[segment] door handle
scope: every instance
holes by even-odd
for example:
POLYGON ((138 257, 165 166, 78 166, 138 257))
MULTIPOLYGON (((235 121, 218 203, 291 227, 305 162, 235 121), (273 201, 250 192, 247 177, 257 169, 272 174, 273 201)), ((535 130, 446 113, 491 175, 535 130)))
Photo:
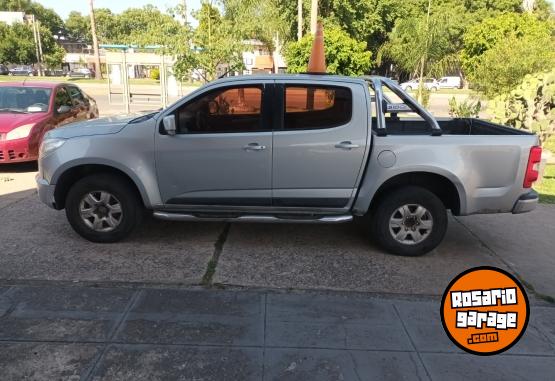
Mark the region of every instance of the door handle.
POLYGON ((246 151, 262 151, 266 149, 266 146, 260 145, 257 143, 251 143, 247 145, 242 148, 246 151))
POLYGON ((335 149, 336 148, 347 150, 355 149, 361 147, 358 145, 354 144, 353 145, 351 141, 344 141, 335 145, 335 149))

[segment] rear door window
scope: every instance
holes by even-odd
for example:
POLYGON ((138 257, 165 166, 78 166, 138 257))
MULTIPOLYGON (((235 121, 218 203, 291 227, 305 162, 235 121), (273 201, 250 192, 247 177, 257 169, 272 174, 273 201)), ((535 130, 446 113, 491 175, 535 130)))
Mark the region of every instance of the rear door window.
POLYGON ((337 127, 349 123, 352 116, 352 94, 349 88, 335 86, 285 85, 285 104, 284 129, 289 130, 318 129, 323 129, 337 127))

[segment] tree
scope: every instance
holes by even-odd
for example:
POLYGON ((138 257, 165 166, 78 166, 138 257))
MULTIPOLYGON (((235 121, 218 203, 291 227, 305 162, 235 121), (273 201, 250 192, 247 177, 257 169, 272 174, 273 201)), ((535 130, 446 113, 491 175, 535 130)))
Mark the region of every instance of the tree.
POLYGON ((184 80, 190 77, 191 73, 195 72, 204 78, 205 82, 215 79, 218 69, 221 65, 225 65, 228 71, 234 71, 242 69, 243 65, 242 56, 243 47, 241 42, 234 34, 234 25, 222 17, 218 9, 211 3, 203 2, 200 10, 193 14, 199 23, 192 36, 193 48, 183 47, 176 55, 176 62, 174 66, 174 72, 177 78, 184 80))
POLYGON ((65 22, 65 29, 67 30, 69 37, 77 40, 88 41, 92 40, 90 24, 90 20, 88 16, 84 16, 79 12, 75 11, 71 11, 68 16, 65 22))
MULTIPOLYGON (((7 62, 15 64, 32 64, 37 62, 36 52, 32 28, 30 24, 16 23, 10 26, 0 22, 0 62, 7 62)), ((42 47, 44 54, 51 54, 56 48, 56 44, 49 30, 45 27, 41 26, 40 31, 42 47)))
MULTIPOLYGON (((343 30, 338 26, 329 23, 325 26, 324 37, 326 62, 328 72, 334 74, 340 74, 350 76, 358 76, 368 73, 372 66, 372 53, 366 50, 366 44, 363 42, 359 42, 352 38, 343 30)), ((295 73, 306 72, 311 51, 313 39, 313 35, 306 35, 299 41, 288 44, 285 49, 285 55, 288 65, 288 72, 295 73)))
POLYGON ((464 47, 461 54, 462 65, 468 78, 488 96, 493 96, 509 90, 521 81, 525 75, 551 68, 555 65, 555 46, 553 38, 554 26, 552 21, 543 21, 530 14, 518 14, 510 13, 486 19, 481 23, 470 28, 464 36, 464 47))
POLYGON ((57 45, 48 53, 44 55, 44 62, 45 66, 49 69, 53 69, 60 68, 64 61, 65 56, 66 52, 61 46, 57 45))
POLYGON ((443 74, 456 66, 456 62, 453 58, 453 54, 458 50, 450 33, 450 21, 446 16, 438 13, 432 15, 430 7, 430 13, 419 17, 413 17, 405 19, 398 19, 388 41, 381 48, 380 54, 390 59, 402 70, 419 78, 421 83, 418 94, 419 101, 422 101, 422 85, 423 77, 432 75, 443 74))
POLYGON ((224 19, 234 26, 233 33, 240 39, 257 39, 261 41, 265 44, 269 51, 273 51, 275 47, 274 42, 275 37, 285 38, 288 32, 287 23, 280 11, 277 0, 222 0, 222 4, 224 9, 224 19))

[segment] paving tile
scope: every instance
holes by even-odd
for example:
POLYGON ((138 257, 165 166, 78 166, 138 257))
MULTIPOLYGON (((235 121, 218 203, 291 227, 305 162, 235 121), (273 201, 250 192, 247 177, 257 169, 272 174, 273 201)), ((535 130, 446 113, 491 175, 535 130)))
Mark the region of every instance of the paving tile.
MULTIPOLYGON (((428 352, 450 352, 463 353, 447 336, 441 323, 440 312, 440 302, 435 303, 431 302, 409 302, 401 301, 395 303, 404 322, 417 350, 428 352)), ((506 352, 510 354, 537 355, 555 355, 553 346, 542 332, 531 322, 528 327, 523 337, 511 348, 506 352)), ((535 308, 532 312, 533 317, 535 308)))
POLYGON ((17 306, 8 316, 4 317, 0 326, 0 338, 4 340, 56 340, 105 341, 118 320, 135 291, 122 289, 105 289, 74 287, 19 287, 10 291, 9 297, 17 306))
POLYGON ((395 305, 403 322, 417 350, 419 351, 442 352, 458 352, 463 353, 448 337, 445 332, 441 323, 440 310, 441 301, 436 302, 418 301, 419 302, 400 301, 396 301, 395 305))
POLYGON ((401 352, 370 352, 354 351, 290 349, 266 349, 265 380, 302 381, 371 380, 426 380, 425 372, 415 353, 401 352))
POLYGON ((537 307, 532 309, 530 320, 530 323, 535 325, 548 338, 553 345, 555 345, 555 308, 551 307, 537 307))
POLYGON ((0 358, 1 380, 6 381, 37 380, 54 380, 79 381, 92 366, 100 347, 90 344, 61 344, 39 343, 0 343, 0 358))
POLYGON ((308 322, 344 322, 364 324, 375 323, 382 324, 393 321, 399 321, 391 302, 387 300, 347 294, 337 295, 325 295, 310 292, 295 294, 268 294, 267 305, 267 321, 308 322))
POLYGON ((117 346, 108 348, 93 376, 91 381, 146 381, 159 380, 170 381, 174 380, 233 381, 239 381, 262 380, 262 349, 250 349, 171 347, 163 347, 136 345, 132 346, 117 346))
POLYGON ((201 291, 161 290, 147 290, 141 297, 130 312, 120 331, 116 337, 117 341, 136 343, 195 344, 249 345, 263 345, 264 339, 264 298, 262 294, 246 292, 201 291))
POLYGON ((432 380, 441 380, 460 381, 472 380, 479 381, 483 380, 492 381, 533 380, 537 381, 548 380, 553 380, 553 374, 555 367, 555 357, 498 355, 496 356, 478 356, 462 354, 421 354, 423 362, 431 376, 432 380))

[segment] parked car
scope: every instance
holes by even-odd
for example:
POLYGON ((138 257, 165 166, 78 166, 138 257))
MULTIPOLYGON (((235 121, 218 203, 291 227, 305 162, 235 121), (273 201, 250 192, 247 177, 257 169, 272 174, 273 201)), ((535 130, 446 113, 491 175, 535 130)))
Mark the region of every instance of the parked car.
POLYGON ((98 109, 95 101, 75 85, 41 82, 27 82, 23 83, 0 83, 0 164, 37 160, 39 147, 46 132, 69 123, 98 117, 98 109))
POLYGON ((14 76, 33 76, 37 75, 37 70, 30 66, 18 66, 11 69, 9 69, 9 75, 14 76))
POLYGON ((457 76, 449 76, 445 77, 442 77, 438 82, 438 88, 443 89, 458 89, 462 88, 462 81, 461 77, 457 76))
MULTIPOLYGON (((414 79, 409 81, 405 82, 400 85, 403 90, 408 91, 414 90, 418 89, 420 83, 419 79, 414 79)), ((439 88, 438 85, 437 81, 433 78, 426 78, 423 82, 425 88, 429 90, 435 91, 439 88)))
POLYGON ((0 75, 7 75, 9 74, 9 70, 6 65, 0 64, 0 75))
POLYGON ((442 241, 448 224, 447 209, 455 215, 483 213, 523 213, 535 208, 539 196, 530 188, 538 175, 537 168, 541 153, 537 135, 476 119, 458 118, 437 120, 396 84, 384 77, 355 78, 327 75, 276 75, 274 76, 230 77, 212 82, 165 109, 151 114, 83 122, 48 132, 41 147, 37 180, 39 198, 52 208, 65 210, 70 223, 77 233, 93 242, 114 242, 125 238, 139 223, 146 208, 158 219, 176 221, 284 222, 299 223, 339 223, 361 218, 371 236, 390 253, 413 256, 429 252, 442 241), (383 96, 384 88, 394 93, 403 103, 393 103, 383 96), (417 119, 400 118, 406 112, 418 115, 417 119))
POLYGON ((76 78, 91 78, 95 75, 94 74, 90 69, 86 68, 80 68, 72 70, 67 74, 67 77, 76 78))

